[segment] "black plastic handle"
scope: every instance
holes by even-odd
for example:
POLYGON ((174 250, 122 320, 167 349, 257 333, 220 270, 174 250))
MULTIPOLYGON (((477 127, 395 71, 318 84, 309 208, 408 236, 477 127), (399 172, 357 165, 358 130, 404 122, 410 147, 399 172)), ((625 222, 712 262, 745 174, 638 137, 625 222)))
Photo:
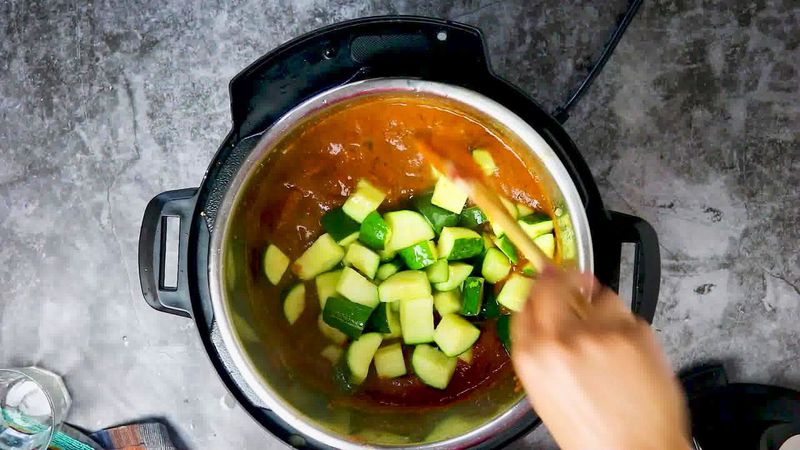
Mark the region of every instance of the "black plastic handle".
POLYGON ((648 222, 638 217, 614 211, 609 211, 612 230, 616 233, 620 243, 631 243, 636 244, 636 250, 634 264, 632 301, 632 308, 639 316, 652 323, 657 305, 660 286, 660 274, 661 270, 660 251, 658 240, 655 230, 648 222))
POLYGON ((143 218, 139 241, 139 277, 144 298, 150 306, 159 311, 191 318, 191 303, 187 278, 187 260, 188 240, 190 223, 196 202, 197 188, 190 188, 164 192, 154 197, 147 205, 143 218), (176 287, 168 287, 164 285, 166 237, 166 222, 169 217, 177 217, 180 221, 180 231, 178 243, 178 274, 176 287))
POLYGON ((231 105, 235 133, 241 138, 263 131, 264 124, 272 124, 292 107, 321 91, 346 83, 362 79, 388 76, 430 79, 464 85, 490 75, 481 33, 477 28, 443 20, 410 16, 388 16, 363 18, 336 24, 308 33, 277 48, 252 64, 233 79, 230 84, 231 105))

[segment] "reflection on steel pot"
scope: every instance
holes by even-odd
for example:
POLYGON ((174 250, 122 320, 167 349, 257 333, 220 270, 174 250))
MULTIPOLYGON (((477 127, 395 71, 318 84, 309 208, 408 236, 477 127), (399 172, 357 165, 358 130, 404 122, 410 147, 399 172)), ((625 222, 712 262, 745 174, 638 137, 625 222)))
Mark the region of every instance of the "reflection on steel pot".
POLYGON ((285 45, 252 65, 231 82, 234 127, 214 159, 200 188, 162 193, 146 209, 140 240, 140 275, 145 299, 156 309, 194 318, 210 357, 225 383, 258 422, 293 446, 315 448, 353 448, 391 446, 430 448, 498 447, 531 429, 538 421, 510 374, 454 403, 434 408, 372 408, 341 400, 345 397, 296 372, 300 369, 279 355, 294 344, 284 339, 285 318, 254 306, 260 283, 249 268, 252 242, 248 234, 245 200, 257 184, 259 171, 270 171, 269 155, 305 127, 366 98, 378 96, 407 96, 434 104, 444 103, 470 120, 484 125, 509 142, 531 168, 554 208, 557 241, 566 264, 593 271, 602 281, 615 287, 618 279, 620 243, 638 243, 634 282, 634 310, 650 321, 657 301, 660 268, 657 241, 652 229, 641 219, 604 210, 591 176, 576 148, 556 121, 520 92, 493 75, 487 65, 479 31, 462 25, 421 18, 363 19, 321 30, 285 45), (179 276, 175 289, 163 286, 164 217, 180 217, 179 276))

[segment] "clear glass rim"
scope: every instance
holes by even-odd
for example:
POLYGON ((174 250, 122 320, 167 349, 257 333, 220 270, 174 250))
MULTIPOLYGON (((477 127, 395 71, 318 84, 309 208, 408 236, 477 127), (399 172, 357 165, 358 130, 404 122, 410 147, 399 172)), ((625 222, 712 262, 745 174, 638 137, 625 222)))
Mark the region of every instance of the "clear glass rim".
POLYGON ((40 447, 40 449, 48 449, 55 433, 56 424, 55 409, 55 405, 50 394, 39 381, 23 371, 25 368, 15 368, 13 369, 0 369, 0 373, 6 372, 22 376, 24 378, 36 384, 36 385, 43 393, 48 402, 50 409, 50 424, 48 436, 44 447, 40 447))

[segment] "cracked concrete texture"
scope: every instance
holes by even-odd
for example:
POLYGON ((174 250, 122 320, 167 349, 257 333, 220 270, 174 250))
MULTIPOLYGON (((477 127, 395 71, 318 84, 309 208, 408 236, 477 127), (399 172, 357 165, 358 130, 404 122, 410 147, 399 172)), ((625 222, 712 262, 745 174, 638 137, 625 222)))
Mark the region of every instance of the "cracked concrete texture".
MULTIPOLYGON (((199 184, 210 158, 229 129, 227 81, 250 62, 286 40, 323 25, 364 15, 402 13, 449 17, 483 28, 496 70, 552 109, 565 96, 602 42, 625 2, 487 0, 370 2, 356 0, 248 1, 81 2, 12 0, 0 4, 0 284, 0 366, 39 364, 64 374, 75 399, 69 422, 92 429, 153 416, 170 420, 179 438, 192 448, 280 448, 279 444, 230 402, 207 361, 191 321, 156 313, 142 301, 136 269, 138 229, 145 204, 157 192, 199 184)), ((800 6, 794 0, 719 1, 665 0, 646 3, 607 67, 565 126, 590 164, 609 207, 644 217, 654 225, 661 239, 663 272, 661 301, 654 324, 677 368, 710 359, 726 361, 734 379, 774 383, 800 389, 800 263, 797 251, 800 238, 800 6)), ((542 428, 517 446, 554 447, 542 428)))

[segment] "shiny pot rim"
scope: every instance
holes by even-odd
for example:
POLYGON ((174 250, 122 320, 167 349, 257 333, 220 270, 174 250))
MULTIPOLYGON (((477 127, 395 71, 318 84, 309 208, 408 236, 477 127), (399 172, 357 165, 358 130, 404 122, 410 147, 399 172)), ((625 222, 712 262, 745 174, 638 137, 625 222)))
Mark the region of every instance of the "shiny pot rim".
MULTIPOLYGON (((526 145, 553 179, 563 198, 564 206, 571 217, 577 253, 575 258, 579 269, 583 271, 593 271, 594 257, 589 223, 578 191, 562 161, 539 133, 520 117, 501 104, 475 91, 454 85, 416 79, 394 78, 377 78, 345 84, 322 92, 299 104, 284 115, 267 130, 236 173, 219 207, 209 249, 208 277, 212 306, 223 342, 247 385, 265 405, 302 434, 331 446, 344 449, 376 448, 345 440, 315 424, 282 398, 259 373, 245 352, 234 329, 223 286, 223 255, 231 213, 243 188, 258 165, 284 136, 309 116, 341 102, 365 95, 404 92, 437 96, 463 104, 500 123, 526 145)), ((512 425, 531 410, 524 395, 514 406, 485 424, 465 434, 443 441, 418 445, 413 448, 458 448, 482 442, 498 430, 512 425)))

